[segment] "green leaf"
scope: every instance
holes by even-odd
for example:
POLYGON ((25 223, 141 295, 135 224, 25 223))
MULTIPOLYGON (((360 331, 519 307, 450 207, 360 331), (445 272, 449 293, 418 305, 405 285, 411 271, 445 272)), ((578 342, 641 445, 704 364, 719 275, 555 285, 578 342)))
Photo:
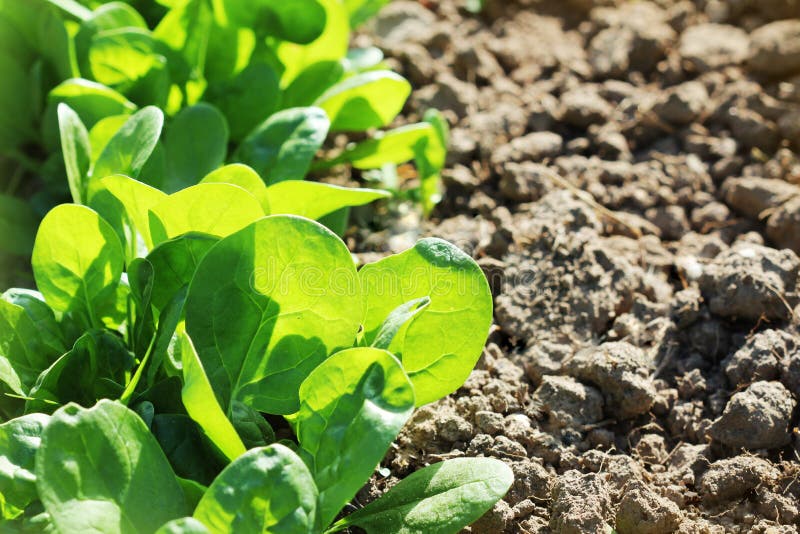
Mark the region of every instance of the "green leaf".
POLYGON ((32 265, 35 280, 48 305, 57 312, 74 312, 82 315, 85 325, 100 325, 103 307, 114 301, 123 266, 124 256, 122 247, 114 229, 95 212, 87 207, 65 204, 56 207, 47 214, 39 227, 32 255, 32 265))
POLYGON ((153 106, 148 106, 132 115, 108 143, 99 156, 92 171, 92 179, 97 180, 113 174, 123 174, 133 178, 137 177, 153 151, 160 135, 164 119, 163 111, 153 106))
POLYGON ((377 14, 382 7, 389 3, 390 0, 344 0, 344 4, 349 14, 350 20, 350 25, 354 28, 362 24, 377 14))
POLYGON ((428 238, 418 242, 412 249, 365 266, 359 272, 361 290, 365 299, 364 320, 365 340, 369 344, 376 338, 385 320, 397 307, 414 299, 430 296, 430 305, 395 335, 388 349, 400 359, 414 386, 418 405, 427 404, 455 391, 466 379, 480 356, 492 321, 492 298, 485 276, 475 261, 453 245, 440 239, 428 238))
POLYGON ((4 236, 0 247, 0 251, 17 255, 30 255, 33 246, 38 218, 29 203, 23 201, 16 197, 0 194, 0 235, 4 236))
POLYGON ((268 185, 285 180, 296 180, 303 179, 309 168, 311 161, 327 135, 330 122, 324 111, 316 107, 288 109, 275 113, 253 131, 240 145, 235 158, 253 168, 268 185))
POLYGON ((224 163, 227 150, 228 130, 225 118, 216 108, 208 104, 202 103, 184 109, 176 115, 166 133, 165 143, 168 156, 167 165, 169 175, 165 187, 168 192, 179 190, 198 183, 201 178, 224 163))
MULTIPOLYGON (((127 269, 128 280, 130 285, 130 294, 135 304, 135 315, 133 325, 128 325, 129 337, 132 350, 137 357, 141 359, 145 358, 155 330, 155 322, 151 304, 154 280, 154 268, 150 262, 142 258, 136 258, 128 264, 127 269)), ((137 386, 128 384, 125 392, 137 386)), ((127 397, 123 394, 123 403, 127 403, 127 397)), ((147 362, 142 361, 140 366, 147 362)))
POLYGON ((46 347, 45 351, 56 355, 63 354, 66 349, 63 336, 52 309, 46 304, 42 295, 37 291, 21 288, 10 288, 4 292, 0 298, 5 301, 23 308, 34 324, 38 332, 36 336, 46 347))
POLYGON ((38 493, 57 530, 61 532, 93 532, 134 534, 152 532, 168 521, 185 516, 188 512, 183 492, 168 462, 156 441, 137 414, 116 402, 102 400, 93 408, 85 409, 73 404, 56 411, 46 429, 36 457, 36 472, 38 493))
POLYGON ((60 355, 41 343, 38 328, 23 307, 0 299, 0 382, 5 383, 16 395, 25 395, 36 380, 40 372, 60 355))
POLYGON ((230 130, 230 138, 235 141, 241 141, 257 126, 277 110, 281 100, 281 95, 278 76, 272 67, 262 61, 252 61, 240 72, 229 78, 210 84, 204 98, 218 107, 227 119, 230 130))
POLYGON ((210 534, 210 531, 199 521, 191 517, 176 519, 166 523, 157 530, 155 534, 210 534))
MULTIPOLYGON (((48 110, 45 114, 49 117, 52 113, 52 123, 46 118, 46 124, 51 124, 57 132, 56 111, 58 105, 62 103, 67 105, 79 115, 86 127, 90 129, 103 118, 115 115, 128 115, 136 111, 136 105, 131 102, 118 92, 104 85, 85 79, 77 78, 66 80, 51 90, 48 96, 48 110)), ((45 131, 50 130, 49 126, 45 131)))
POLYGON ((311 42, 319 37, 325 27, 326 22, 325 11, 318 0, 295 0, 288 2, 277 0, 258 0, 244 5, 238 0, 222 0, 226 14, 230 22, 241 27, 252 28, 262 35, 268 35, 279 39, 302 44, 311 42))
POLYGON ((272 185, 267 188, 267 193, 271 214, 289 214, 302 216, 317 220, 323 216, 345 207, 364 205, 378 199, 391 197, 391 193, 380 190, 362 188, 356 189, 337 186, 323 183, 294 180, 289 180, 272 185))
POLYGON ((123 93, 127 93, 139 82, 147 77, 153 69, 164 68, 166 60, 159 52, 159 45, 155 38, 146 29, 130 27, 101 31, 93 36, 89 50, 89 67, 93 79, 100 83, 114 88, 123 93))
POLYGON ((152 240, 157 245, 167 240, 189 232, 198 232, 220 237, 226 237, 265 215, 258 200, 245 190, 237 186, 223 183, 205 183, 190 187, 171 195, 164 200, 151 208, 149 221, 152 240))
POLYGON ((298 388, 307 375, 330 354, 343 347, 352 346, 359 327, 360 303, 353 260, 344 243, 327 229, 317 223, 297 217, 281 215, 267 217, 222 240, 209 251, 200 263, 190 286, 186 309, 186 327, 195 343, 214 390, 225 407, 233 400, 239 400, 261 412, 279 414, 293 414, 299 407, 298 388))
POLYGON ((200 427, 209 439, 228 460, 232 461, 241 456, 246 450, 241 440, 220 406, 202 364, 188 335, 182 334, 180 338, 184 385, 181 392, 182 399, 188 414, 200 427))
POLYGON ((329 88, 341 80, 345 71, 342 61, 329 59, 316 62, 304 68, 286 88, 283 92, 281 102, 281 109, 310 106, 329 88))
POLYGON ((138 12, 131 6, 122 2, 109 2, 98 7, 88 17, 83 20, 75 37, 75 51, 81 71, 86 73, 90 72, 89 52, 93 37, 102 31, 130 28, 136 28, 147 31, 147 24, 138 12))
POLYGON ((446 162, 446 149, 449 139, 449 126, 440 112, 434 109, 429 109, 424 116, 425 121, 433 126, 434 134, 429 136, 426 142, 415 145, 415 162, 420 179, 420 194, 423 210, 426 215, 430 213, 434 207, 441 199, 442 194, 440 173, 446 162))
POLYGON ((87 190, 89 172, 92 159, 88 132, 77 114, 68 105, 61 103, 57 109, 62 150, 70 192, 74 203, 79 204, 84 204, 88 201, 87 190))
POLYGON ((162 42, 168 45, 174 53, 170 55, 169 60, 171 64, 182 63, 181 70, 185 70, 179 80, 200 78, 204 67, 210 31, 213 21, 211 3, 206 0, 188 0, 178 3, 163 17, 154 31, 154 36, 162 42))
POLYGON ((199 263, 211 247, 219 241, 218 237, 199 233, 191 232, 161 243, 147 256, 147 260, 153 265, 155 274, 154 287, 152 297, 152 304, 158 310, 163 310, 179 289, 189 284, 199 263))
POLYGON ((281 77, 281 87, 286 88, 296 79, 299 74, 312 65, 321 62, 333 61, 338 62, 346 55, 350 39, 350 29, 348 19, 348 14, 341 0, 319 0, 325 11, 325 26, 322 34, 309 44, 298 44, 287 41, 279 42, 275 51, 278 58, 284 67, 281 77))
POLYGON ((350 526, 357 526, 372 534, 455 534, 480 517, 504 496, 513 482, 513 474, 510 468, 499 460, 488 458, 457 458, 435 464, 417 471, 401 481, 383 496, 336 523, 328 532, 335 532, 350 526))
POLYGON ((166 194, 143 183, 123 175, 113 175, 100 179, 97 183, 89 203, 115 230, 126 251, 126 259, 130 261, 147 253, 153 246, 150 229, 149 214, 150 209, 167 199, 166 194))
POLYGON ((204 437, 200 428, 191 418, 183 414, 157 414, 153 419, 151 430, 171 464, 177 476, 205 484, 209 484, 225 465, 216 458, 216 453, 204 437))
POLYGON ((300 409, 294 421, 298 438, 319 491, 319 516, 321 526, 329 524, 369 478, 414 410, 414 390, 400 363, 387 351, 367 347, 344 350, 330 357, 313 371, 300 387, 300 409))
POLYGON ((380 349, 388 349, 394 339, 403 326, 411 320, 422 311, 430 304, 430 298, 426 296, 425 297, 414 299, 399 306, 390 313, 379 329, 372 342, 371 346, 380 349))
POLYGON ((238 186, 250 192, 260 203, 266 215, 270 213, 270 211, 266 185, 259 175, 251 168, 246 165, 240 164, 230 164, 219 168, 205 176, 200 183, 226 183, 238 186))
POLYGON ((407 80, 392 71, 368 71, 348 78, 332 87, 317 99, 315 104, 324 110, 331 119, 331 131, 363 131, 368 129, 386 126, 398 115, 411 91, 411 87, 407 80))
POLYGON ((344 151, 338 156, 332 160, 323 163, 318 167, 325 168, 342 163, 351 163, 356 169, 372 169, 379 168, 388 163, 399 164, 413 159, 416 155, 415 147, 427 142, 430 136, 435 135, 433 125, 426 123, 418 123, 394 129, 381 136, 363 141, 344 151))
POLYGON ((308 534, 313 532, 315 523, 317 490, 307 468, 296 454, 283 445, 274 444, 267 447, 252 449, 224 469, 211 485, 194 512, 194 517, 207 526, 213 532, 222 534, 267 532, 277 534, 308 534))
POLYGON ((34 474, 35 456, 40 444, 43 431, 49 420, 49 416, 42 414, 32 414, 13 419, 0 425, 0 519, 11 519, 21 514, 27 506, 39 498, 36 489, 36 478, 34 474))
POLYGON ((50 367, 43 371, 30 391, 26 407, 27 412, 50 412, 59 405, 75 402, 83 406, 92 406, 98 399, 118 397, 123 392, 126 373, 133 369, 135 364, 133 357, 127 350, 121 338, 105 330, 91 330, 78 339, 72 349, 55 361, 50 367))
POLYGON ((89 131, 89 146, 92 147, 92 166, 99 156, 113 137, 120 129, 128 119, 128 115, 112 115, 99 120, 89 131))
POLYGON ((261 414, 244 404, 238 401, 234 401, 231 405, 231 422, 245 445, 248 449, 256 447, 268 445, 276 441, 275 433, 270 425, 261 414))

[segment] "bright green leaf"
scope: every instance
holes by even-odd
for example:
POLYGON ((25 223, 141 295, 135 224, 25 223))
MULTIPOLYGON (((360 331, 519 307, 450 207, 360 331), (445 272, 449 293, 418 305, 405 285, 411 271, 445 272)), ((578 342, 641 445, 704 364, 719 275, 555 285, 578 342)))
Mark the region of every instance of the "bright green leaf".
POLYGON ((94 164, 99 156, 113 137, 120 129, 128 119, 128 115, 112 115, 99 120, 89 131, 89 144, 92 148, 92 164, 94 164))
POLYGON ((371 346, 380 349, 388 349, 397 334, 402 328, 405 325, 430 304, 430 298, 426 296, 412 300, 401 305, 391 312, 383 323, 372 341, 371 346))
POLYGON ((137 177, 153 151, 160 135, 164 119, 163 111, 153 106, 148 106, 132 115, 111 139, 100 154, 92 170, 92 177, 94 181, 114 174, 123 174, 133 178, 137 177))
POLYGON ((344 505, 349 502, 373 472, 414 410, 414 389, 396 358, 384 350, 364 347, 345 350, 330 357, 313 371, 300 387, 300 409, 294 420, 300 445, 308 457, 307 462, 319 491, 319 506, 320 524, 327 525, 334 519, 344 505))
POLYGON ((315 104, 324 110, 331 119, 331 131, 363 131, 368 129, 386 126, 398 115, 411 91, 410 83, 402 77, 390 71, 368 71, 345 79, 329 89, 317 99, 315 104))
POLYGON ((64 353, 66 349, 63 336, 52 309, 46 304, 42 295, 38 291, 21 288, 10 288, 4 292, 0 298, 12 304, 22 307, 36 327, 38 340, 47 346, 53 354, 59 355, 64 353))
POLYGON ((101 309, 116 297, 115 291, 121 276, 124 258, 123 250, 118 237, 110 225, 100 218, 97 213, 86 207, 66 204, 58 206, 47 214, 40 225, 33 250, 32 263, 34 278, 47 303, 57 312, 73 312, 84 314, 85 324, 100 325, 101 309))
POLYGON ((357 526, 372 534, 455 534, 480 517, 504 496, 513 482, 513 474, 510 468, 499 460, 488 458, 456 458, 429 466, 413 473, 401 481, 380 498, 337 522, 328 532, 335 532, 350 526, 357 526))
POLYGON ((398 128, 390 131, 381 136, 363 141, 344 151, 336 158, 327 162, 323 162, 319 167, 327 167, 341 163, 351 163, 356 169, 372 169, 379 168, 388 163, 399 164, 411 160, 416 156, 415 147, 427 142, 428 138, 436 133, 433 126, 427 123, 419 123, 398 128))
POLYGON ((74 203, 79 204, 86 204, 88 200, 88 184, 89 172, 92 160, 91 149, 88 132, 77 114, 66 104, 60 103, 57 109, 62 150, 70 192, 74 203))
POLYGON ((217 398, 202 363, 198 357, 191 339, 185 334, 180 336, 181 352, 184 384, 181 393, 184 405, 189 415, 201 428, 210 441, 231 461, 241 456, 246 450, 236 431, 218 403, 217 398))
POLYGON ((375 200, 392 196, 389 192, 379 190, 362 188, 356 189, 315 182, 289 180, 272 185, 267 188, 267 193, 271 214, 289 214, 302 216, 316 220, 341 208, 366 204, 375 200))
POLYGON ((176 519, 166 523, 157 530, 155 534, 210 534, 210 531, 199 521, 191 517, 176 519))
POLYGON ((150 209, 150 229, 153 242, 159 244, 167 240, 189 232, 199 232, 221 237, 229 235, 243 228, 254 221, 264 216, 263 208, 255 197, 243 189, 235 185, 220 183, 204 183, 183 190, 168 196, 165 200, 150 209))
POLYGON ((390 0, 344 0, 344 4, 349 14, 351 27, 356 28, 377 14, 381 8, 388 4, 390 0))
POLYGON ((330 354, 339 348, 352 346, 359 326, 360 304, 353 261, 344 243, 323 226, 303 218, 282 215, 267 217, 222 240, 209 251, 200 263, 190 286, 186 310, 186 327, 194 342, 214 389, 225 407, 233 400, 239 400, 259 411, 278 414, 294 413, 299 407, 298 388, 307 375, 330 354))
POLYGON ((264 182, 258 174, 251 168, 246 165, 240 164, 228 164, 210 173, 203 178, 200 183, 226 183, 239 186, 249 192, 260 202, 265 214, 270 214, 269 202, 267 196, 267 188, 264 182))
POLYGON ((388 349, 399 357, 414 386, 418 405, 428 404, 456 390, 466 379, 480 356, 491 325, 493 308, 490 289, 485 276, 475 261, 453 245, 440 239, 428 238, 418 242, 412 249, 365 266, 359 272, 361 290, 365 297, 364 324, 366 343, 372 343, 387 317, 399 306, 411 300, 428 296, 431 301, 428 307, 396 334, 388 349))

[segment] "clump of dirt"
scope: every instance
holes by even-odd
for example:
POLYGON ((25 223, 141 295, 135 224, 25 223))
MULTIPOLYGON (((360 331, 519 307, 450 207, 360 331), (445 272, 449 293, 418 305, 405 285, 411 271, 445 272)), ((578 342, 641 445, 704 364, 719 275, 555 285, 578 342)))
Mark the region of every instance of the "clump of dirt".
MULTIPOLYGON (((418 120, 428 107, 442 108, 453 130, 444 181, 447 193, 423 232, 450 239, 470 252, 485 270, 495 296, 495 326, 477 370, 454 395, 418 410, 384 462, 392 475, 373 481, 360 495, 367 501, 412 471, 429 463, 457 456, 493 456, 509 463, 517 478, 507 497, 469 530, 474 533, 588 533, 608 531, 647 533, 796 532, 800 527, 800 277, 800 3, 792 1, 719 0, 643 1, 486 0, 483 14, 470 14, 461 1, 395 1, 388 5, 358 44, 375 43, 417 87, 405 112, 406 121, 418 120)), ((418 237, 414 215, 408 214, 384 234, 360 236, 360 248, 380 253, 382 241, 400 249, 418 237)))

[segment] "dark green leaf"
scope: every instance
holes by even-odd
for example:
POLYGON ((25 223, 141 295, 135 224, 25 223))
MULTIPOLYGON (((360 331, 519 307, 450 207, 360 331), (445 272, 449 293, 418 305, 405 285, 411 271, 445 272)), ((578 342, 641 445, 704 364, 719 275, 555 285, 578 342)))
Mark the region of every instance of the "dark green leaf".
POLYGON ((29 204, 15 197, 0 194, 0 235, 4 236, 0 245, 0 251, 11 254, 24 256, 30 254, 33 246, 38 218, 29 204))
POLYGON ((203 177, 224 163, 227 151, 228 129, 225 117, 214 107, 208 104, 202 103, 184 109, 175 116, 166 133, 165 142, 167 153, 167 166, 169 175, 164 187, 167 192, 176 191, 198 183, 203 177))
POLYGON ((147 260, 154 266, 155 278, 152 303, 157 310, 162 310, 179 290, 190 283, 198 264, 212 246, 218 242, 219 238, 206 234, 191 232, 161 243, 147 256, 147 260))
POLYGON ((264 180, 268 185, 285 180, 303 179, 309 168, 312 159, 321 146, 327 134, 330 123, 325 111, 314 107, 307 108, 294 108, 281 111, 271 116, 246 138, 240 146, 235 157, 239 161, 252 167, 264 180))
POLYGON ((205 99, 217 106, 227 119, 230 130, 230 138, 235 141, 241 141, 259 124, 272 114, 279 107, 281 96, 278 76, 272 67, 260 61, 253 61, 242 70, 230 78, 211 84, 206 92, 205 99))
POLYGON ((92 406, 98 399, 118 397, 123 392, 126 373, 134 369, 134 360, 119 337, 105 330, 91 330, 77 340, 72 349, 61 357, 47 369, 43 371, 30 391, 26 407, 27 412, 41 411, 49 413, 59 405, 75 402, 83 406, 92 406))

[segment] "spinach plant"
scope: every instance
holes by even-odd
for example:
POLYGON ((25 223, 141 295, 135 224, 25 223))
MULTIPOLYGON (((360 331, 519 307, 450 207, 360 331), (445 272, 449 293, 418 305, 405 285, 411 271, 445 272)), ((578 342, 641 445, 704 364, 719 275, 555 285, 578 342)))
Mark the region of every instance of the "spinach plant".
MULTIPOLYGON (((501 461, 485 458, 464 458, 431 465, 402 480, 382 497, 350 514, 341 512, 371 476, 415 408, 443 397, 460 386, 476 363, 491 324, 492 304, 488 284, 477 263, 451 244, 435 238, 423 239, 411 249, 357 269, 345 244, 324 225, 291 213, 288 186, 324 187, 306 182, 284 182, 267 186, 252 169, 233 164, 208 174, 199 184, 169 195, 130 177, 115 175, 74 181, 87 205, 63 204, 47 213, 36 235, 32 264, 38 290, 8 289, 0 300, 0 455, 0 511, 8 527, 19 532, 215 532, 333 533, 355 525, 369 532, 457 532, 489 509, 509 489, 513 474, 501 461)), ((337 209, 335 193, 313 204, 337 209)), ((370 194, 359 189, 336 194, 370 194)))
MULTIPOLYGON (((411 90, 409 82, 386 68, 381 51, 375 48, 348 50, 351 30, 375 14, 386 1, 346 0, 141 0, 134 2, 87 0, 0 0, 0 63, 7 75, 0 84, 0 168, 4 182, 0 184, 0 230, 15 237, 0 244, 0 264, 31 252, 36 221, 52 206, 69 198, 85 205, 89 176, 96 180, 121 172, 168 194, 192 186, 223 163, 243 163, 254 169, 268 185, 305 178, 310 170, 346 163, 357 169, 378 169, 405 161, 415 161, 420 179, 411 194, 428 212, 439 197, 439 172, 444 162, 446 130, 423 122, 412 137, 377 132, 372 139, 329 160, 313 161, 330 133, 358 133, 386 127, 397 117, 411 90)), ((324 222, 340 230, 347 217, 347 205, 324 222)), ((398 184, 387 183, 384 189, 399 190, 398 184)))

